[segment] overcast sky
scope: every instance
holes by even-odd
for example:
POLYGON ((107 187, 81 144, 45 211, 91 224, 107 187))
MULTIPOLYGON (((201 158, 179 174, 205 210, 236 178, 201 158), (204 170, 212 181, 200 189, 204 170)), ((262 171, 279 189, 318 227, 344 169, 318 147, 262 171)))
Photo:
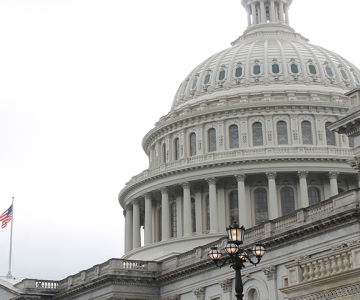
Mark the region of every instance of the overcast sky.
MULTIPOLYGON (((148 162, 141 146, 142 139, 158 119, 169 111, 176 90, 181 82, 195 66, 211 55, 228 47, 246 28, 246 14, 239 0, 131 0, 0 0, 0 214, 11 205, 11 196, 15 196, 12 272, 14 276, 47 279, 61 279, 114 257, 123 256, 123 211, 117 201, 117 195, 131 177, 147 168, 148 162)), ((359 1, 343 0, 340 7, 336 1, 314 0, 295 0, 290 10, 290 24, 313 43, 335 51, 360 67, 358 27, 359 1)), ((10 225, 0 231, 0 275, 6 275, 8 267, 10 225)))

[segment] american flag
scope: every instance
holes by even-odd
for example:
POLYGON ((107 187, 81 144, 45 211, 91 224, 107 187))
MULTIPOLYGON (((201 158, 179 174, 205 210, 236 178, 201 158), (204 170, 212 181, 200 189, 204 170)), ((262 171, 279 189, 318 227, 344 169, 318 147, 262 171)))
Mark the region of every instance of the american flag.
POLYGON ((8 223, 12 220, 12 205, 7 209, 9 210, 7 210, 0 215, 0 222, 2 222, 2 223, 1 227, 4 228, 6 227, 8 223))

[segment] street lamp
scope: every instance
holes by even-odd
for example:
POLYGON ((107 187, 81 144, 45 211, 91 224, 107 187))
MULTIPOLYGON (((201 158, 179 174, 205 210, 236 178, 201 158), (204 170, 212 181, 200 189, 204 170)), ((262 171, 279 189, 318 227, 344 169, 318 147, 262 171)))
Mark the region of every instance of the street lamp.
POLYGON ((245 231, 245 229, 242 225, 240 228, 236 221, 231 225, 227 228, 228 242, 224 249, 221 251, 216 247, 212 247, 210 251, 208 252, 208 256, 212 259, 216 266, 220 268, 224 266, 227 263, 231 263, 230 267, 236 271, 235 282, 235 289, 237 300, 243 300, 243 285, 241 277, 241 269, 245 267, 243 263, 247 261, 255 266, 259 263, 262 257, 266 251, 264 247, 260 244, 256 244, 251 250, 247 250, 240 247, 243 242, 245 231), (249 251, 257 258, 257 262, 253 262, 249 256, 249 251), (223 255, 228 255, 222 260, 220 260, 223 255))

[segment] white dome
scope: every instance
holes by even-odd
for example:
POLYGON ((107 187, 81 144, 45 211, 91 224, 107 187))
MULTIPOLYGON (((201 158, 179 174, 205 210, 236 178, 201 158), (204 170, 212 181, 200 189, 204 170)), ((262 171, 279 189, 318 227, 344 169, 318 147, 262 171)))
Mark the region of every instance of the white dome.
POLYGON ((181 84, 175 96, 172 106, 172 110, 181 107, 185 104, 192 104, 203 101, 212 93, 211 98, 259 90, 259 85, 263 91, 314 89, 319 90, 323 89, 348 90, 352 89, 359 85, 360 72, 358 68, 338 54, 318 46, 312 45, 302 36, 285 23, 278 24, 264 23, 255 25, 250 25, 243 35, 233 42, 231 47, 220 52, 210 57, 196 67, 181 84))

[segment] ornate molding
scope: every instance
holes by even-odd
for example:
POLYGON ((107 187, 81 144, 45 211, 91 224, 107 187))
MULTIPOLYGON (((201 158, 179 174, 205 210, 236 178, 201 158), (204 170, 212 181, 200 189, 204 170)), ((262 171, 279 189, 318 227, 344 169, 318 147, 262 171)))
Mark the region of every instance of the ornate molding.
POLYGON ((224 293, 229 292, 233 291, 232 290, 232 280, 230 279, 226 279, 218 282, 221 287, 222 288, 224 293))
POLYGON ((267 277, 268 280, 272 280, 276 279, 276 266, 272 265, 271 266, 263 268, 262 269, 262 270, 267 277))
POLYGON ((234 175, 238 182, 240 181, 244 181, 245 182, 247 175, 245 174, 239 173, 241 174, 238 174, 234 175))
POLYGON ((196 295, 197 299, 201 300, 205 300, 205 288, 203 287, 198 287, 200 288, 193 289, 193 293, 196 295))
POLYGON ((300 180, 301 179, 306 179, 309 172, 307 171, 298 171, 297 174, 300 180))

